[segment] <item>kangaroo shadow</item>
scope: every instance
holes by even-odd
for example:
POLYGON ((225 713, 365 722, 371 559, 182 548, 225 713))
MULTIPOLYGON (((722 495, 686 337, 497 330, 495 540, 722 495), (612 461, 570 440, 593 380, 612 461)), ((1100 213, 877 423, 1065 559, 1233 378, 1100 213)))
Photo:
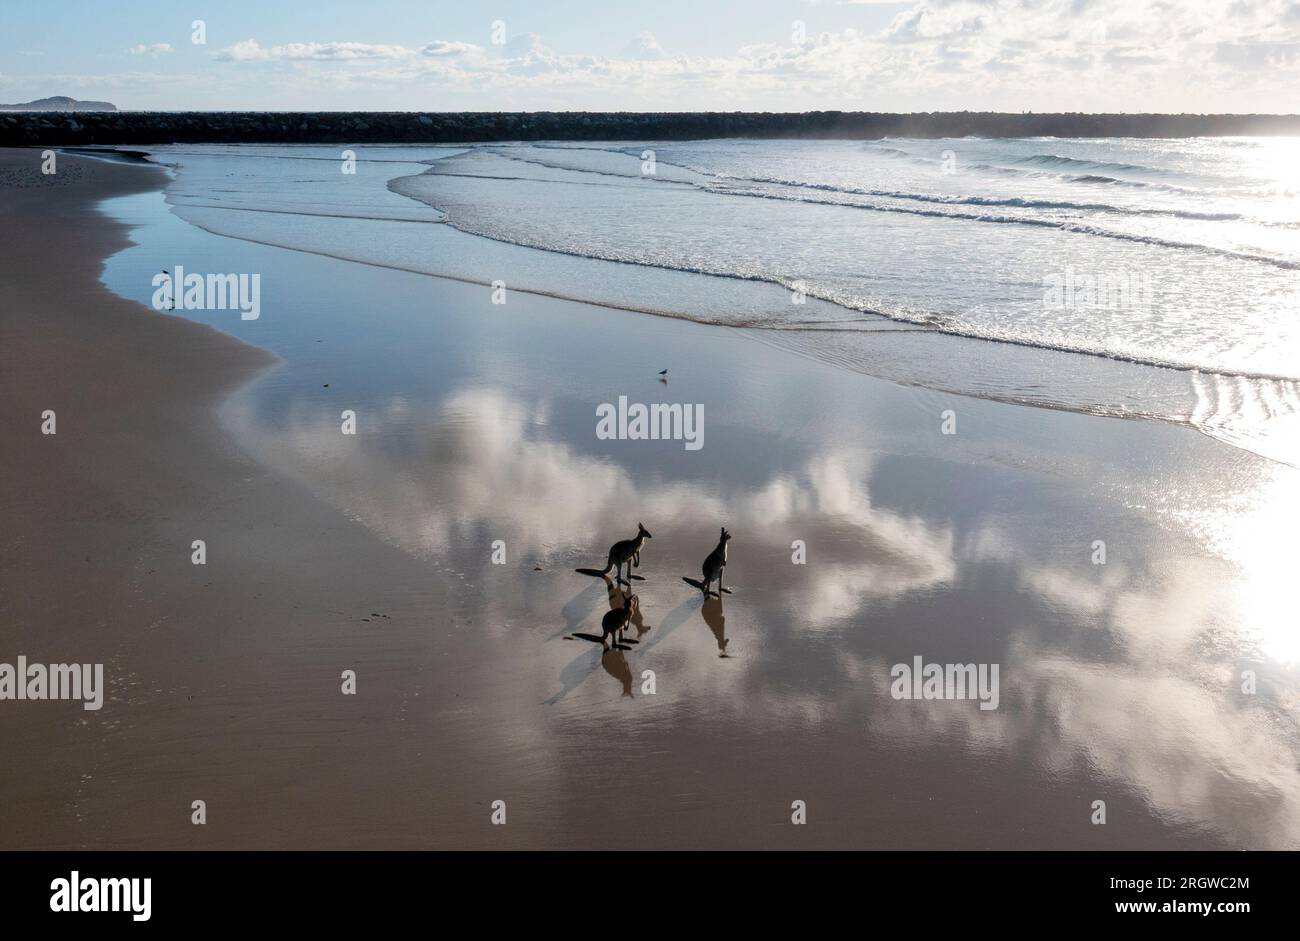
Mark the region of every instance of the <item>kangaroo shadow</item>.
MULTIPOLYGON (((629 622, 629 626, 635 627, 637 632, 637 638, 628 638, 625 633, 619 643, 624 644, 640 644, 639 638, 651 629, 649 625, 645 625, 639 605, 633 608, 629 622)), ((629 592, 627 588, 617 588, 611 587, 608 598, 610 610, 621 609, 629 592)), ((619 649, 629 649, 623 647, 619 649)))
POLYGON ((726 652, 729 640, 725 635, 725 617, 721 597, 712 596, 705 599, 701 608, 701 613, 704 620, 713 633, 717 643, 720 658, 729 658, 730 654, 726 652))
MULTIPOLYGON (((605 646, 605 642, 603 636, 582 632, 575 632, 568 636, 577 639, 584 640, 605 646)), ((606 648, 621 651, 631 651, 633 648, 627 645, 627 642, 616 640, 606 648)), ((636 643, 634 640, 629 643, 636 643)))
MULTIPOLYGON (((594 577, 603 578, 608 582, 609 580, 606 572, 592 568, 576 568, 574 571, 579 574, 594 577)), ((636 581, 646 581, 645 577, 635 574, 629 574, 626 579, 636 581)))
POLYGON ((638 649, 643 653, 665 640, 671 633, 687 621, 698 605, 698 597, 692 597, 681 603, 661 619, 652 637, 638 649))
MULTIPOLYGON (((554 705, 563 699, 589 677, 599 663, 601 656, 600 652, 594 648, 587 648, 562 669, 559 678, 562 687, 555 695, 544 701, 544 705, 554 705)), ((598 644, 600 638, 595 638, 598 644)))
MULTIPOLYGON (((654 626, 645 623, 639 604, 634 608, 630 619, 629 626, 636 629, 636 639, 624 637, 626 641, 630 643, 640 643, 640 639, 654 626)), ((614 604, 614 600, 611 595, 611 608, 614 604)))
POLYGON ((709 597, 702 599, 697 594, 683 601, 662 619, 653 637, 638 649, 643 653, 652 648, 665 639, 675 630, 690 619, 694 612, 698 610, 715 637, 720 657, 729 659, 733 656, 727 651, 730 639, 725 636, 725 615, 721 598, 711 593, 709 597))
POLYGON ((610 675, 619 680, 623 688, 623 695, 629 697, 633 695, 631 690, 633 678, 631 667, 626 658, 626 653, 632 648, 618 642, 613 643, 610 647, 605 647, 602 638, 598 635, 575 631, 573 638, 589 641, 596 646, 585 650, 561 670, 560 677, 561 689, 542 704, 553 705, 559 702, 591 676, 598 664, 610 675))
MULTIPOLYGON (((585 618, 585 614, 581 613, 576 602, 589 596, 589 590, 583 592, 567 605, 562 612, 568 621, 566 630, 561 633, 565 636, 604 644, 604 640, 602 636, 567 629, 578 626, 585 618)), ((603 577, 607 587, 608 610, 622 610, 629 593, 627 589, 616 587, 608 577, 603 577)), ((629 624, 636 628, 638 637, 644 635, 650 628, 644 622, 638 606, 633 608, 629 624)), ((614 649, 629 650, 628 644, 637 645, 640 640, 623 636, 614 638, 614 649)), ((586 613, 590 613, 590 607, 586 605, 586 613)))
POLYGON ((623 691, 622 695, 629 698, 633 696, 632 689, 633 677, 632 670, 622 649, 604 651, 601 658, 601 665, 608 674, 619 681, 623 691))
MULTIPOLYGON (((599 663, 617 679, 622 676, 611 669, 610 655, 615 653, 621 658, 626 675, 625 694, 630 696, 631 670, 623 654, 634 649, 628 644, 638 644, 633 638, 615 639, 610 648, 605 648, 604 638, 600 635, 573 630, 582 624, 596 606, 599 592, 598 586, 593 585, 578 594, 565 605, 561 612, 566 622, 565 628, 555 636, 587 641, 606 649, 599 653, 590 649, 583 651, 560 671, 561 690, 545 701, 543 705, 554 705, 563 699, 589 677, 599 663)), ((611 579, 599 572, 592 571, 605 582, 607 603, 610 610, 623 607, 624 591, 615 587, 611 579)), ((639 637, 649 630, 636 610, 630 623, 637 628, 639 637)))
MULTIPOLYGON (((712 597, 716 598, 720 596, 718 592, 706 589, 705 585, 702 581, 684 575, 681 580, 704 593, 706 598, 712 597)), ((727 594, 731 594, 733 589, 722 587, 721 592, 727 594)))
MULTIPOLYGON (((551 638, 569 635, 579 627, 596 608, 599 603, 600 587, 593 583, 573 597, 560 611, 566 625, 551 638)), ((613 581, 596 570, 587 570, 591 573, 603 579, 607 596, 614 592, 613 581)))

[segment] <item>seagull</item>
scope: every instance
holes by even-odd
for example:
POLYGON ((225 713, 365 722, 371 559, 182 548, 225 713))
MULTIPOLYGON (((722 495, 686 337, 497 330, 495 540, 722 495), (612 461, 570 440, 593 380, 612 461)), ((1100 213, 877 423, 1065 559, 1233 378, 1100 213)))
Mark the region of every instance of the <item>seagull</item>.
POLYGON ((661 376, 666 376, 669 370, 665 369, 659 372, 660 377, 661 376))

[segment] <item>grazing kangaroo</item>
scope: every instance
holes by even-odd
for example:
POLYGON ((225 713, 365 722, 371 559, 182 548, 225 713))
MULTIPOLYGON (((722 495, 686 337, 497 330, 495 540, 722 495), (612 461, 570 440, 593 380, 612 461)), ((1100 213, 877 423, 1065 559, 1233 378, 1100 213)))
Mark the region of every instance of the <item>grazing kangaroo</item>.
POLYGON ((620 632, 626 629, 634 611, 639 605, 639 600, 636 595, 629 593, 624 596, 623 606, 606 612, 602 619, 602 635, 601 640, 603 647, 610 634, 614 636, 615 643, 617 647, 620 632))
POLYGON ((616 569, 616 581, 621 584, 630 584, 631 568, 635 566, 639 567, 639 557, 640 551, 646 539, 652 538, 652 534, 640 523, 638 523, 638 534, 634 539, 619 541, 610 548, 606 567, 600 574, 607 574, 611 568, 616 569), (628 565, 628 572, 629 579, 624 579, 622 575, 622 566, 628 565))
POLYGON ((723 526, 718 544, 702 563, 703 587, 705 596, 709 596, 709 586, 713 581, 717 580, 719 595, 724 590, 722 582, 723 571, 727 563, 727 545, 731 536, 723 526))

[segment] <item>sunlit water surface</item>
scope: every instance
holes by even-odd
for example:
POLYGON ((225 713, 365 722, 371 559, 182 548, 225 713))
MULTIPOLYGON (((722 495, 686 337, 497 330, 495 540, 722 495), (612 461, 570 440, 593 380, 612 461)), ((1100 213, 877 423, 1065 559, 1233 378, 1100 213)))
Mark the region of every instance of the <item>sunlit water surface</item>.
POLYGON ((178 169, 168 198, 182 217, 217 232, 370 262, 736 327, 768 342, 858 371, 935 389, 1088 412, 1188 423, 1214 437, 1300 465, 1300 141, 1291 138, 1035 140, 730 141, 349 148, 357 172, 347 173, 338 147, 160 147, 154 157, 178 169))
MULTIPOLYGON (((442 721, 472 722, 493 761, 461 767, 446 756, 411 750, 413 773, 430 780, 454 767, 479 794, 525 793, 558 822, 555 839, 582 845, 785 845, 791 800, 806 799, 817 824, 810 846, 1293 847, 1300 843, 1300 702, 1291 564, 1300 523, 1300 472, 1176 426, 1009 405, 882 381, 761 343, 729 327, 682 322, 522 293, 494 306, 487 288, 215 236, 171 215, 159 193, 112 200, 107 211, 132 225, 136 245, 110 259, 103 278, 115 291, 148 304, 158 270, 262 272, 262 317, 245 323, 231 310, 187 314, 277 353, 283 362, 226 402, 222 416, 240 446, 416 558, 452 586, 453 605, 384 630, 454 636, 464 655, 454 681, 441 660, 412 661, 412 685, 458 683, 464 714, 427 717, 431 739, 442 721), (632 535, 639 519, 654 533, 639 567, 642 608, 626 650, 608 651, 572 635, 592 632, 619 595, 573 569, 602 563, 609 543, 632 535), (705 447, 688 453, 680 442, 598 441, 593 408, 617 397, 705 404, 705 447), (972 702, 902 702, 889 696, 890 666, 913 659, 1000 664, 1000 707, 983 712, 972 702), (723 524, 734 534, 726 577, 736 593, 708 603, 687 585, 723 524), (1090 824, 1093 800, 1108 802, 1107 826, 1090 824), (341 410, 356 411, 358 434, 340 434, 341 410), (942 412, 956 412, 957 435, 940 433, 942 412), (504 541, 507 564, 490 565, 493 540, 504 541), (807 565, 791 564, 794 541, 807 545, 807 565)), ((394 253, 379 237, 397 231, 440 233, 429 265, 510 258, 509 282, 533 272, 534 251, 459 233, 386 191, 387 166, 364 183, 397 219, 340 223, 379 227, 350 251, 394 253)), ((341 238, 340 231, 290 213, 257 223, 267 242, 341 238)), ((761 283, 727 281, 738 301, 785 310, 786 292, 761 283)), ((250 178, 231 188, 250 193, 269 165, 303 171, 295 160, 228 163, 250 178)), ((572 292, 625 290, 611 282, 573 281, 572 292)), ((492 148, 472 161, 505 161, 492 148)))

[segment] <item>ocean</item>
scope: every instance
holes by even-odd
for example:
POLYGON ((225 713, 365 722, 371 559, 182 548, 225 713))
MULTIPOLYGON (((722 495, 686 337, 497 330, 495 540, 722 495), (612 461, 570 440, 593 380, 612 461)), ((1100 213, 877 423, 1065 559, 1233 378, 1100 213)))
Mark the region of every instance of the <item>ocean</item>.
POLYGON ((1189 424, 1214 437, 1280 461, 1300 466, 1300 145, 1294 138, 1156 140, 964 139, 941 140, 817 141, 720 140, 680 143, 487 144, 474 146, 169 146, 151 152, 176 171, 167 198, 179 216, 215 233, 395 268, 731 327, 750 338, 902 384, 1037 406, 1189 424))

